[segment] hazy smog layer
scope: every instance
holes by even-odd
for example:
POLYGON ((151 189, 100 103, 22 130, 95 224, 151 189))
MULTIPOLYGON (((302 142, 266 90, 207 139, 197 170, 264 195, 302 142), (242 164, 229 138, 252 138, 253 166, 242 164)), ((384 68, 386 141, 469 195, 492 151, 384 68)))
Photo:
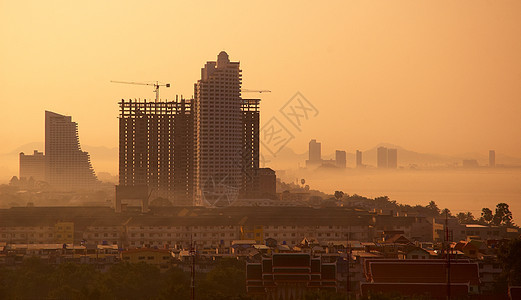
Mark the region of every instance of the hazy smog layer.
POLYGON ((359 170, 355 169, 348 169, 344 171, 300 171, 286 176, 285 180, 294 181, 298 178, 304 178, 311 189, 318 189, 331 194, 336 190, 341 190, 349 195, 356 194, 368 197, 375 197, 385 195, 402 204, 417 205, 427 205, 430 200, 435 201, 440 208, 449 208, 453 213, 471 211, 475 217, 479 217, 484 206, 494 210, 497 203, 505 202, 509 204, 515 220, 521 220, 521 169, 511 169, 429 170, 407 170, 385 171, 374 169, 359 170))

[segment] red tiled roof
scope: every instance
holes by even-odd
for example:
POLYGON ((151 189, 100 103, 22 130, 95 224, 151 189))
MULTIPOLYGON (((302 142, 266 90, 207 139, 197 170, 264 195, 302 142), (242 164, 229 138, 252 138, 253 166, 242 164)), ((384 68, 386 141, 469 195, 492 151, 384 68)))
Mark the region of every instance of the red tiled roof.
MULTIPOLYGON (((400 262, 404 263, 409 262, 418 263, 418 260, 414 259, 392 259, 384 258, 372 257, 370 258, 364 258, 363 262, 364 268, 364 272, 366 276, 367 281, 371 281, 371 271, 369 265, 372 262, 400 262)), ((442 259, 424 259, 426 260, 421 260, 422 263, 427 263, 425 262, 431 263, 446 264, 446 260, 442 259)), ((456 261, 451 261, 454 263, 458 262, 461 263, 470 263, 470 259, 459 259, 456 261)))
MULTIPOLYGON (((369 263, 370 272, 370 281, 374 282, 389 283, 442 283, 446 282, 446 264, 437 262, 430 262, 423 260, 422 261, 410 262, 412 261, 404 262, 374 261, 369 263)), ((471 263, 451 262, 450 271, 451 269, 451 282, 458 283, 469 283, 472 285, 479 285, 479 272, 477 263, 471 263)))
MULTIPOLYGON (((361 283, 361 291, 363 296, 366 296, 370 294, 375 294, 382 293, 386 294, 395 293, 408 296, 417 295, 428 295, 433 298, 442 299, 446 297, 447 291, 447 285, 439 283, 361 283)), ((467 297, 469 288, 468 284, 457 284, 451 284, 450 291, 452 297, 467 297)))

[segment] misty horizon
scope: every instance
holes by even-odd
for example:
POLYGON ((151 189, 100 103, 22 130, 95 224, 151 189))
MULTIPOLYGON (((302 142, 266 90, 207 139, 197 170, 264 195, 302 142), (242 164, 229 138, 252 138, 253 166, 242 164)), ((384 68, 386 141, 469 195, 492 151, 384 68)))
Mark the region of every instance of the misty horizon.
MULTIPOLYGON (((471 152, 452 154, 445 153, 417 152, 411 149, 406 149, 396 144, 380 142, 374 146, 364 150, 351 147, 347 149, 336 149, 323 153, 323 159, 334 159, 334 150, 342 150, 347 151, 348 155, 347 166, 350 168, 356 168, 354 159, 356 150, 360 150, 364 153, 370 152, 371 156, 364 156, 364 162, 369 166, 376 167, 376 148, 383 146, 397 148, 400 154, 404 151, 427 157, 418 158, 418 162, 408 157, 406 165, 403 162, 403 157, 398 158, 400 167, 410 167, 409 164, 418 164, 418 167, 444 167, 461 165, 461 161, 465 159, 476 159, 480 166, 487 166, 488 162, 488 153, 471 152), (432 161, 440 161, 437 163, 432 163, 432 161)), ((109 173, 113 175, 117 175, 117 155, 118 147, 98 146, 94 146, 86 144, 81 145, 83 150, 89 152, 96 173, 101 172, 109 173)), ((298 168, 298 165, 305 166, 305 161, 309 152, 307 150, 297 151, 289 144, 283 148, 279 154, 275 156, 271 155, 265 151, 260 152, 264 157, 273 160, 265 164, 271 164, 273 168, 277 169, 298 168), (292 156, 292 166, 288 168, 287 159, 292 156)), ((31 154, 35 150, 43 151, 44 147, 44 142, 31 142, 19 146, 10 151, 4 153, 0 153, 0 157, 5 157, 4 162, 11 161, 11 164, 0 164, 0 177, 5 182, 17 173, 18 162, 13 160, 17 160, 19 153, 31 154)), ((511 156, 500 153, 496 153, 497 157, 498 166, 521 167, 521 157, 511 156)))
POLYGON ((413 299, 521 298, 521 1, 460 0, 418 1, 335 0, 326 2, 278 1, 247 2, 238 0, 202 2, 116 0, 80 2, 58 1, 0 1, 0 94, 2 113, 0 129, 0 298, 11 299, 348 299, 413 299))

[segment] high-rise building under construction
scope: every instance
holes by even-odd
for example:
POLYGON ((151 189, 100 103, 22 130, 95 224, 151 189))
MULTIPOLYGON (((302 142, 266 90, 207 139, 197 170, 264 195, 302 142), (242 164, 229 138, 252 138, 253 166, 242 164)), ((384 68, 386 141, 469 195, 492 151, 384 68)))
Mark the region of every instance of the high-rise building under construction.
MULTIPOLYGON (((201 78, 194 86, 194 99, 168 102, 120 101, 120 185, 116 191, 120 190, 120 199, 132 192, 124 192, 125 187, 146 187, 150 193, 171 199, 174 205, 187 205, 222 206, 228 205, 240 196, 252 197, 251 191, 265 195, 267 191, 261 191, 255 186, 264 180, 257 177, 274 178, 274 173, 266 172, 259 172, 259 99, 241 99, 241 73, 239 62, 230 62, 227 52, 219 53, 217 61, 208 61, 201 71, 201 78)), ((267 194, 275 194, 274 189, 267 194)))
POLYGON ((193 104, 192 100, 178 99, 175 101, 155 102, 124 100, 120 101, 119 130, 119 181, 120 187, 141 187, 151 191, 155 196, 174 199, 176 205, 191 205, 193 193, 193 169, 192 165, 193 155, 193 104))

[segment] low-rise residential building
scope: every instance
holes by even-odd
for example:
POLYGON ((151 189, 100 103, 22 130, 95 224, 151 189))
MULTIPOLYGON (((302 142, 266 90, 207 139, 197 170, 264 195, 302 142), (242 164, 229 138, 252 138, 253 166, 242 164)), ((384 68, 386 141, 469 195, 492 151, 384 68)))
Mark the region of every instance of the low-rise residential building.
POLYGON ((143 263, 155 265, 162 269, 168 269, 171 265, 172 256, 170 251, 166 249, 137 248, 133 249, 122 251, 120 256, 122 262, 137 263, 143 263))

